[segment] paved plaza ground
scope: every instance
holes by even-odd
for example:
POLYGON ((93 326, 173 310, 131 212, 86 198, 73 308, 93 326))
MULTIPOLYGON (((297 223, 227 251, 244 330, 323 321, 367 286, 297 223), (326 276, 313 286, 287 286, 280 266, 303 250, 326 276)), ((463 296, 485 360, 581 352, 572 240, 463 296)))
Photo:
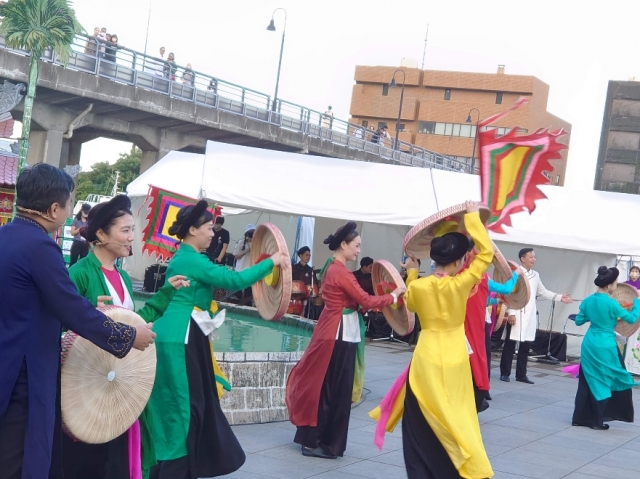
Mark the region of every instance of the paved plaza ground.
MULTIPOLYGON (((530 361, 529 376, 536 384, 529 385, 513 381, 505 383, 498 380, 498 357, 493 357, 491 408, 480 414, 483 439, 497 479, 535 478, 540 479, 593 479, 597 478, 636 479, 640 476, 640 419, 632 424, 612 422, 609 431, 596 431, 571 425, 574 397, 578 381, 561 372, 560 367, 543 365, 530 361)), ((292 442, 295 429, 289 422, 239 426, 233 428, 247 455, 247 461, 241 470, 226 477, 233 479, 265 479, 270 478, 293 479, 311 478, 326 479, 357 479, 364 478, 400 479, 405 477, 400 429, 386 436, 384 451, 380 452, 373 444, 374 423, 368 416, 368 412, 375 407, 410 359, 412 348, 386 342, 369 343, 366 347, 366 388, 370 391, 364 402, 352 410, 347 450, 343 458, 328 460, 302 457, 299 446, 292 442)), ((634 390, 635 409, 640 411, 640 394, 634 390)))

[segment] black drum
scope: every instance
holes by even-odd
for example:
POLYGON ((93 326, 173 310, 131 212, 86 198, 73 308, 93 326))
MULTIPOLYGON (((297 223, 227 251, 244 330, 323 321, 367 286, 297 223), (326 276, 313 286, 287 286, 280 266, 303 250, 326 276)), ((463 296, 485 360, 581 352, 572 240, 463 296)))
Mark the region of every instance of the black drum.
POLYGON ((148 292, 153 293, 157 292, 165 283, 166 279, 166 274, 167 266, 162 264, 156 264, 150 266, 146 268, 145 273, 143 287, 144 291, 148 292))

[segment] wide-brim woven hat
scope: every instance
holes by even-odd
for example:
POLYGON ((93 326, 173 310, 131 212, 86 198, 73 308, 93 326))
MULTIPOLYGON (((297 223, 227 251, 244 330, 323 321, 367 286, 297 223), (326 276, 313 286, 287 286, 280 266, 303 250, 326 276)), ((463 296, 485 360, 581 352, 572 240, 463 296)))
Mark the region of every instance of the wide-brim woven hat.
MULTIPOLYGON (((469 236, 464 225, 464 216, 466 213, 466 204, 460 204, 445 209, 425 219, 411 229, 405 237, 403 245, 404 250, 408 256, 421 259, 429 258, 431 246, 431 241, 437 236, 441 236, 446 233, 451 232, 458 232, 469 236)), ((490 216, 490 211, 485 205, 480 205, 480 218, 485 225, 490 216)))
POLYGON ((494 326, 494 330, 497 330, 501 328, 505 323, 508 316, 507 311, 508 313, 508 306, 504 303, 500 303, 497 308, 496 321, 494 326))
MULTIPOLYGON (((374 262, 372 269, 372 280, 374 291, 376 295, 383 295, 393 292, 397 286, 403 284, 402 278, 397 270, 391 263, 383 259, 374 262)), ((403 298, 399 298, 397 304, 382 308, 382 313, 389 324, 396 333, 401 336, 405 336, 413 331, 415 324, 415 314, 409 311, 404 302, 403 298)))
MULTIPOLYGON (((286 313, 292 293, 292 269, 290 261, 285 261, 284 265, 275 267, 269 275, 256 283, 252 287, 252 294, 259 313, 264 320, 278 320, 286 313)), ((281 232, 274 224, 266 223, 256 226, 251 247, 251 264, 254 265, 278 252, 282 252, 286 259, 290 257, 286 242, 281 232)))
POLYGON ((512 271, 507 260, 501 252, 496 244, 492 242, 494 253, 492 263, 495 269, 499 269, 503 277, 509 277, 512 275, 512 271))
MULTIPOLYGON (((514 291, 510 294, 503 297, 510 309, 518 310, 524 308, 528 302, 531 294, 529 282, 525 274, 524 273, 519 275, 514 291)), ((504 283, 511 279, 512 273, 521 267, 512 261, 508 261, 509 269, 510 267, 508 274, 499 267, 494 268, 493 277, 494 281, 500 283, 504 283)))
MULTIPOLYGON (((633 306, 633 301, 639 297, 638 289, 628 284, 621 283, 617 285, 617 288, 610 295, 624 308, 630 311, 633 306)), ((614 330, 623 337, 628 338, 634 335, 640 328, 640 321, 636 321, 634 324, 630 324, 623 321, 619 320, 614 330)))
MULTIPOLYGON (((156 350, 153 344, 143 351, 133 349, 123 358, 118 359, 72 331, 68 331, 62 340, 61 359, 61 404, 63 429, 72 437, 86 443, 97 444, 108 442, 123 434, 134 424, 147 404, 154 384, 156 369, 156 350)), ((114 321, 132 326, 142 325, 146 322, 137 314, 129 310, 114 306, 104 306, 101 310, 114 321)))

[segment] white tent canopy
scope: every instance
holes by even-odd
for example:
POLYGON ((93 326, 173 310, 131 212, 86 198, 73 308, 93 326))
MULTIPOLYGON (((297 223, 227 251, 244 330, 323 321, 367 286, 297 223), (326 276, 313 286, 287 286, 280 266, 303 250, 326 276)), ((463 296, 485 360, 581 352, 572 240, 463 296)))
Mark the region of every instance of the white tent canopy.
MULTIPOLYGON (((315 266, 320 266, 329 254, 322 245, 323 238, 346 220, 356 221, 362 234, 363 250, 361 254, 396 261, 401 258, 402 239, 409 227, 442 209, 471 199, 480 200, 479 178, 474 175, 419 168, 327 158, 209 142, 205 155, 171 152, 127 187, 137 212, 151 185, 194 198, 207 198, 224 206, 240 208, 254 212, 227 218, 226 224, 234 240, 240 237, 245 223, 274 222, 282 229, 290 249, 294 247, 297 216, 315 217, 313 252, 315 266)), ((491 234, 508 259, 517 260, 517 251, 524 246, 535 246, 539 260, 536 267, 548 289, 582 299, 593 291, 593 277, 598 266, 615 264, 617 255, 640 256, 640 242, 636 241, 640 229, 634 219, 640 216, 640 196, 592 191, 570 191, 560 187, 542 186, 542 190, 549 199, 538 201, 534 213, 518 213, 512 217, 513 227, 506 228, 506 234, 491 234)), ((556 306, 554 330, 561 330, 568 314, 577 312, 578 304, 556 306)), ((550 304, 539 302, 540 326, 546 329, 550 304)), ((132 260, 137 272, 144 271, 141 261, 150 264, 154 259, 132 260)), ((136 220, 138 231, 144 227, 145 208, 136 220)), ((569 351, 576 353, 578 341, 570 339, 569 351)), ((569 331, 580 329, 571 324, 569 331)))
MULTIPOLYGON (((205 197, 224 205, 253 210, 275 212, 311 217, 410 227, 437 211, 469 199, 480 200, 479 178, 473 175, 420 168, 336 159, 208 142, 206 156, 173 151, 127 187, 129 196, 145 196, 150 184, 191 197, 205 197)), ((635 240, 640 230, 633 218, 640 217, 640 196, 594 191, 572 191, 552 186, 543 186, 542 190, 550 199, 537 202, 537 208, 532 214, 520 213, 513 216, 513 226, 503 235, 492 235, 496 240, 579 251, 640 256, 640 242, 635 240)))

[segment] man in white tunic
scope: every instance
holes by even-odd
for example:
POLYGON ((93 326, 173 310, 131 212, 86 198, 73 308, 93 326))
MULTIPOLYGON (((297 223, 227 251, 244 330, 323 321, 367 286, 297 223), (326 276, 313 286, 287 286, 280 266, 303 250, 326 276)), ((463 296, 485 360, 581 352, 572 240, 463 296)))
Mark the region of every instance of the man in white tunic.
POLYGON ((536 261, 535 251, 531 248, 523 248, 519 253, 520 263, 529 282, 531 294, 529 301, 522 310, 508 310, 508 323, 506 329, 506 338, 502 354, 500 367, 501 371, 500 381, 510 382, 513 357, 515 352, 516 342, 520 341, 516 369, 516 381, 532 384, 534 383, 527 376, 527 362, 531 343, 535 338, 537 326, 537 313, 536 300, 538 298, 572 304, 572 300, 568 294, 561 295, 547 290, 542 283, 539 274, 532 269, 536 261))

